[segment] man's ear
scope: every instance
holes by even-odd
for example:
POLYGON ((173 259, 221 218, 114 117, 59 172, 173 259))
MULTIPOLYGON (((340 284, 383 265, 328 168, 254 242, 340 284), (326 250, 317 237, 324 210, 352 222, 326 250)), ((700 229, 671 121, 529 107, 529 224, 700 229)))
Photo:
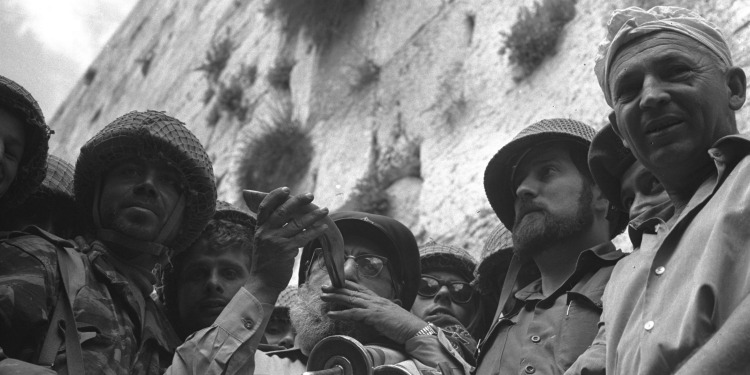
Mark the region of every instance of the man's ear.
POLYGON ((738 67, 730 67, 726 73, 727 85, 730 91, 729 105, 730 109, 737 111, 744 105, 746 98, 746 76, 743 70, 738 67))
POLYGON ((392 302, 393 302, 398 305, 398 306, 403 307, 403 304, 401 300, 397 298, 398 299, 393 299, 392 302))
POLYGON ((615 111, 613 111, 608 115, 608 119, 614 132, 622 142, 624 147, 628 149, 630 149, 630 148, 627 142, 623 137, 619 129, 618 129, 615 111))

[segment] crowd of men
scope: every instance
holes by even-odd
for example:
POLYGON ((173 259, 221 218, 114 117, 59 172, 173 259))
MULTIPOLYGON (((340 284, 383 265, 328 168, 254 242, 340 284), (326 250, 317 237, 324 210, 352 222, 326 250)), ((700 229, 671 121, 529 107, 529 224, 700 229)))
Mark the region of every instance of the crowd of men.
POLYGON ((501 222, 486 242, 479 262, 462 248, 434 242, 419 246, 410 230, 393 218, 362 212, 332 212, 313 203, 312 193, 294 195, 284 186, 269 193, 254 213, 218 200, 211 161, 199 141, 179 120, 157 111, 129 112, 103 128, 81 148, 75 167, 47 152, 51 132, 33 96, 9 78, 0 79, 0 374, 300 374, 311 370, 325 344, 344 357, 351 345, 369 350, 373 374, 750 374, 750 220, 750 137, 739 134, 734 113, 744 105, 747 82, 743 70, 734 66, 727 42, 718 28, 693 12, 675 6, 648 9, 630 8, 614 11, 595 62, 595 75, 612 110, 610 124, 599 130, 571 118, 545 119, 527 126, 489 160, 483 177, 487 200, 501 222), (342 234, 345 250, 343 287, 332 286, 320 237, 331 224, 342 234), (626 229, 634 248, 631 254, 619 250, 610 241, 626 229), (295 287, 289 287, 300 248, 302 256, 295 287))

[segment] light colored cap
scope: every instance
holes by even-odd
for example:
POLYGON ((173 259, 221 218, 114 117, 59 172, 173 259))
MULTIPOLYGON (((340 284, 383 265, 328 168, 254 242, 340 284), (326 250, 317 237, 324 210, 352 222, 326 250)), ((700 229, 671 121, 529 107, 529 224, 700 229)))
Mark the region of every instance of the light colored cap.
POLYGON ((608 104, 613 106, 608 79, 609 70, 613 60, 620 48, 629 42, 644 35, 662 31, 669 31, 679 33, 697 41, 711 50, 728 66, 732 65, 731 53, 722 32, 714 25, 693 11, 679 7, 665 6, 656 6, 647 11, 637 7, 615 10, 607 26, 607 34, 604 40, 600 43, 595 61, 595 72, 608 104))

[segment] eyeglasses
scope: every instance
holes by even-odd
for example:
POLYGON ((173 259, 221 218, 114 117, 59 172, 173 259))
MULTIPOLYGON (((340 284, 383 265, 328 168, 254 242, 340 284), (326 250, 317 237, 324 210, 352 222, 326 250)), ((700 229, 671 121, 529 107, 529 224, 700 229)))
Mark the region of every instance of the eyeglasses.
MULTIPOLYGON (((377 277, 382 271, 388 263, 388 259, 381 256, 370 254, 361 254, 363 255, 353 256, 349 255, 345 256, 345 261, 349 259, 354 259, 358 271, 361 276, 373 278, 377 277)), ((317 264, 318 269, 325 270, 325 263, 321 255, 322 249, 320 248, 316 248, 309 262, 306 273, 309 276, 314 264, 317 264)))
POLYGON ((420 296, 427 297, 432 297, 436 295, 444 285, 448 288, 450 298, 454 303, 463 304, 468 303, 471 299, 474 293, 474 291, 468 282, 458 281, 445 281, 429 275, 422 275, 417 292, 420 296))

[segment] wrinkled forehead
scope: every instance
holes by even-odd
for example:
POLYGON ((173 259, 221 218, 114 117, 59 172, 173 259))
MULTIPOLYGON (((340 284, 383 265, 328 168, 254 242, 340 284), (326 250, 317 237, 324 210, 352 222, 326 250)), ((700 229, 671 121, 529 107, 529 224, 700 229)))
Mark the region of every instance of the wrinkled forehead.
POLYGON ((387 241, 383 240, 371 235, 367 236, 357 233, 342 233, 344 241, 346 255, 355 256, 367 254, 381 256, 390 259, 390 254, 387 248, 387 241))
POLYGON ((696 40, 683 34, 671 31, 660 31, 644 35, 634 39, 623 45, 614 53, 610 64, 609 79, 611 84, 618 74, 623 74, 622 67, 633 61, 659 62, 665 60, 680 58, 687 58, 692 60, 707 59, 719 66, 726 66, 722 59, 708 47, 696 40))

